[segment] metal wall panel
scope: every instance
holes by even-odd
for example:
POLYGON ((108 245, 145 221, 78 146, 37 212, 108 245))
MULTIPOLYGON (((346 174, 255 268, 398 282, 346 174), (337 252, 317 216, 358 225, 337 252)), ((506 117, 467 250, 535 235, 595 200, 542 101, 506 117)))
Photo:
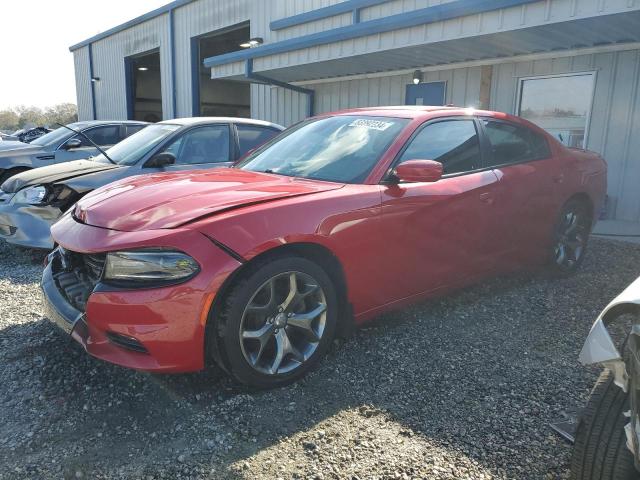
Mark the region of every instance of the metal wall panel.
POLYGON ((95 91, 96 113, 98 119, 127 119, 125 68, 124 58, 130 56, 156 49, 160 49, 161 79, 163 95, 162 104, 164 118, 171 118, 171 97, 166 93, 170 91, 171 85, 168 13, 160 16, 96 42, 92 44, 94 76, 99 77, 100 81, 95 83, 95 91))
MULTIPOLYGON (((537 2, 457 18, 383 33, 306 48, 256 59, 254 65, 256 72, 283 67, 365 54, 385 50, 490 34, 585 18, 607 15, 636 10, 640 10, 640 3, 634 0, 542 0, 537 2)), ((395 1, 361 10, 361 19, 372 19, 410 11, 419 8, 452 1, 432 2, 421 0, 393 0, 395 1)), ((277 0, 258 2, 262 4, 260 12, 263 24, 268 26, 269 19, 280 18, 280 12, 265 5, 277 0)), ((523 39, 522 51, 531 51, 531 47, 543 49, 540 45, 530 45, 523 39)), ((283 35, 290 30, 292 34, 298 26, 275 33, 283 35)), ((565 40, 569 46, 576 42, 576 39, 568 38, 565 40)), ((300 9, 309 0, 299 1, 300 9)))
POLYGON ((192 88, 191 77, 192 73, 191 56, 191 38, 226 28, 249 20, 249 3, 259 4, 263 1, 237 0, 198 0, 174 10, 176 65, 176 117, 187 117, 192 115, 192 88))
POLYGON ((89 51, 88 47, 83 47, 73 52, 74 58, 74 63, 78 116, 79 120, 88 120, 92 119, 91 82, 90 78, 89 55, 89 51))
POLYGON ((618 220, 640 221, 640 158, 637 154, 640 149, 640 138, 637 134, 640 128, 640 50, 632 50, 536 61, 500 64, 494 66, 491 99, 491 109, 512 113, 516 113, 518 82, 521 77, 591 71, 596 71, 596 80, 591 118, 587 135, 587 148, 601 154, 607 160, 609 167, 608 193, 615 206, 615 212, 611 212, 618 220))
MULTIPOLYGON (((406 86, 412 83, 412 74, 397 75, 319 83, 306 83, 303 87, 315 90, 315 113, 321 113, 348 108, 393 105, 404 105, 406 86)), ((305 118, 307 96, 280 88, 267 86, 252 86, 252 116, 288 126, 305 118)), ((479 106, 480 100, 481 67, 424 72, 424 82, 445 81, 447 85, 446 92, 446 103, 464 106, 479 106)))

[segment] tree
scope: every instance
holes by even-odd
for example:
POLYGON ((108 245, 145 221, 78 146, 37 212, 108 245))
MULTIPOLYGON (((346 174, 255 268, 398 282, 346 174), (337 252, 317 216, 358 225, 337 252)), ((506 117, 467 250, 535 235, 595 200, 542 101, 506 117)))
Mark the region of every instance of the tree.
POLYGON ((56 123, 67 124, 77 121, 77 105, 70 103, 62 103, 46 108, 44 115, 47 121, 51 125, 56 123))
POLYGON ((77 121, 77 108, 75 104, 69 103, 61 103, 44 109, 34 106, 26 106, 22 105, 0 111, 0 130, 14 131, 20 128, 38 126, 48 126, 51 128, 57 128, 56 123, 67 124, 77 121))
POLYGON ((18 129, 19 121, 18 115, 14 111, 10 109, 7 109, 0 111, 0 130, 5 130, 13 132, 18 129))

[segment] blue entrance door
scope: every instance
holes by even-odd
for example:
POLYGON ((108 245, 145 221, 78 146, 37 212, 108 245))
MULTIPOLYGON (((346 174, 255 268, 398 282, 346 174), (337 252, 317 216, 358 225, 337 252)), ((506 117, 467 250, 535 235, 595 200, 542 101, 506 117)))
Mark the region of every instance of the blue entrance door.
POLYGON ((428 82, 430 83, 408 84, 406 90, 405 105, 428 105, 441 106, 445 104, 445 94, 446 82, 428 82))

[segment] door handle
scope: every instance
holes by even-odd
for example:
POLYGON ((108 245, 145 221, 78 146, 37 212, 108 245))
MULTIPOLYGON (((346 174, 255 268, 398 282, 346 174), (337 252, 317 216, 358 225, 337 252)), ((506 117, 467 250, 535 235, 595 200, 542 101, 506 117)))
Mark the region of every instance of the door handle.
POLYGON ((556 175, 552 177, 552 178, 555 183, 563 183, 564 179, 564 174, 561 173, 561 174, 556 175))
POLYGON ((486 192, 481 194, 480 195, 480 201, 484 203, 489 205, 493 204, 494 200, 493 195, 492 197, 491 193, 486 192))

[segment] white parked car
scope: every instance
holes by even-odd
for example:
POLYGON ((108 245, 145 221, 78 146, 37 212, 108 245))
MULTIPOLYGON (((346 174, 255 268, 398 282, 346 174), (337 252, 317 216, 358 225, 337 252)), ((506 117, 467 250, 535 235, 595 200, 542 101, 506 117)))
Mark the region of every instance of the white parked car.
POLYGON ((638 395, 640 387, 640 278, 638 278, 603 310, 593 325, 579 357, 583 365, 598 364, 606 367, 595 384, 577 427, 572 465, 572 480, 640 480, 640 408, 638 395), (614 330, 623 337, 621 342, 615 342, 614 330))

